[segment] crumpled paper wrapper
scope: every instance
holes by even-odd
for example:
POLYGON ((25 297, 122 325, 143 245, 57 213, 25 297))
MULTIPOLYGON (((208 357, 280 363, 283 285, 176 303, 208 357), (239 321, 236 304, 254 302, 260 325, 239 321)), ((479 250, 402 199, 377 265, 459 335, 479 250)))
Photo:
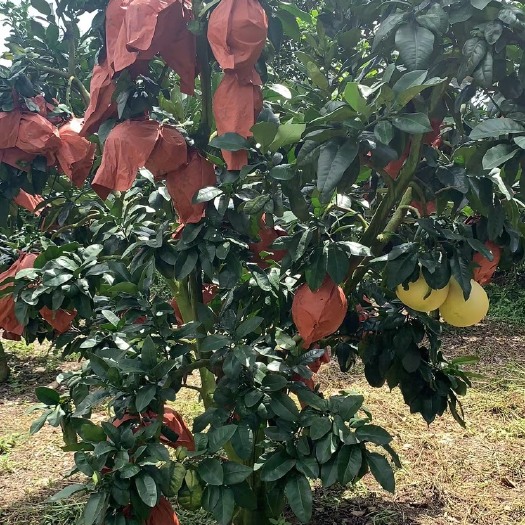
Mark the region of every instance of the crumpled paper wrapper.
POLYGON ((59 134, 61 141, 60 145, 56 154, 57 161, 63 173, 78 187, 82 186, 89 174, 94 161, 95 149, 95 145, 79 134, 82 128, 82 119, 74 118, 59 128, 59 134))
POLYGON ((117 73, 141 61, 148 61, 159 53, 165 61, 181 78, 181 91, 190 95, 194 94, 194 80, 196 76, 196 39, 194 34, 189 31, 188 24, 193 18, 191 0, 110 0, 106 12, 106 48, 110 67, 117 73))
POLYGON ((190 223, 197 223, 201 220, 205 213, 206 203, 193 204, 193 196, 201 189, 208 186, 214 186, 216 183, 216 178, 214 166, 210 163, 195 150, 190 150, 188 156, 188 163, 177 170, 167 174, 166 183, 167 189, 171 196, 173 204, 179 218, 179 222, 184 225, 190 223))
POLYGON ((169 176, 170 170, 183 170, 187 163, 188 159, 186 142, 183 137, 174 127, 162 126, 155 120, 129 120, 116 125, 110 132, 105 143, 101 164, 92 182, 92 187, 102 199, 106 199, 111 191, 126 191, 130 189, 136 178, 139 168, 146 167, 151 170, 157 179, 169 176))
MULTIPOLYGON (((262 108, 262 99, 260 90, 261 80, 254 67, 265 45, 268 27, 268 21, 265 11, 257 0, 223 0, 210 16, 208 28, 208 38, 215 57, 225 73, 213 99, 213 107, 219 136, 231 131, 247 138, 251 135, 250 129, 255 124, 257 116, 262 108)), ((223 149, 223 154, 229 170, 238 170, 247 164, 247 151, 230 152, 223 149)))
POLYGON ((164 179, 170 171, 176 170, 187 164, 187 145, 185 140, 181 133, 175 128, 170 126, 162 126, 159 131, 158 139, 152 152, 146 163, 146 167, 154 176, 156 180, 164 179))
MULTIPOLYGON (((170 407, 165 407, 163 419, 163 424, 179 436, 176 442, 172 442, 161 434, 161 442, 173 448, 176 448, 180 446, 187 448, 190 452, 195 450, 195 445, 193 436, 184 421, 181 415, 170 407)), ((137 415, 126 414, 122 419, 117 419, 113 421, 113 425, 117 428, 125 422, 132 420, 139 420, 139 416, 137 415)), ((152 411, 147 411, 141 415, 154 421, 158 415, 152 411)), ((143 421, 139 426, 147 426, 151 423, 143 421)))
POLYGON ((21 189, 18 194, 13 200, 16 204, 21 207, 32 213, 36 216, 39 216, 43 210, 43 209, 36 210, 37 206, 45 200, 39 195, 32 195, 21 189))
POLYGON ((317 291, 313 292, 306 283, 300 286, 295 294, 292 305, 292 318, 303 341, 303 348, 307 348, 313 343, 337 331, 344 319, 347 311, 347 299, 341 287, 337 286, 327 275, 324 280, 322 285, 317 291))
MULTIPOLYGON (((15 302, 11 294, 0 298, 0 329, 4 330, 4 337, 11 339, 19 339, 23 332, 25 327, 17 320, 15 313, 15 302)), ((68 330, 72 321, 76 315, 76 311, 72 313, 62 310, 53 311, 45 306, 39 312, 42 316, 58 333, 62 333, 68 330)), ((39 256, 37 254, 20 252, 20 258, 4 272, 0 274, 0 290, 12 285, 12 283, 1 284, 7 279, 11 277, 15 277, 18 272, 24 269, 33 268, 35 259, 39 256)))
POLYGON ((90 102, 84 116, 84 123, 80 135, 87 136, 97 132, 100 126, 104 121, 117 116, 117 105, 113 98, 116 89, 116 85, 112 78, 113 73, 108 64, 107 58, 100 64, 96 64, 94 67, 90 84, 90 102))
POLYGON ((493 253, 493 260, 491 261, 479 252, 476 252, 473 257, 473 262, 479 266, 473 269, 473 279, 481 285, 484 286, 490 283, 493 275, 497 268, 500 261, 502 251, 500 247, 492 241, 488 241, 483 244, 493 253))

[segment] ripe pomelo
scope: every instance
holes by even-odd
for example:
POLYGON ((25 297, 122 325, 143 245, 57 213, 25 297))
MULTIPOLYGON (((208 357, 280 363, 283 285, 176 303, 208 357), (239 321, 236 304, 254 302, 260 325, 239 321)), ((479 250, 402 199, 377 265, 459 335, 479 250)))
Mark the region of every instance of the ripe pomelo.
POLYGON ((438 289, 433 289, 428 285, 422 273, 415 282, 409 283, 408 290, 403 289, 403 285, 399 285, 396 290, 397 297, 406 305, 414 310, 424 312, 432 311, 440 307, 447 298, 449 288, 448 283, 444 288, 438 289))
POLYGON ((449 291, 448 296, 440 308, 441 315, 444 321, 453 326, 460 327, 465 327, 474 325, 481 321, 487 314, 489 307, 489 300, 487 294, 480 284, 473 280, 471 280, 472 289, 469 297, 466 301, 463 295, 463 291, 457 281, 452 277, 449 283, 449 291))

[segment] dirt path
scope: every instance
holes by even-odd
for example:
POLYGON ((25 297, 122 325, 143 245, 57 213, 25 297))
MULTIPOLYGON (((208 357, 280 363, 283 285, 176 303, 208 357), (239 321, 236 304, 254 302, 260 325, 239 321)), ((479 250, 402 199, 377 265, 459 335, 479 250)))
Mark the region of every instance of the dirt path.
MULTIPOLYGON (((397 491, 394 496, 384 493, 371 478, 351 489, 316 490, 316 510, 312 523, 316 525, 401 525, 408 524, 431 525, 525 525, 525 330, 488 323, 482 326, 446 335, 444 346, 446 355, 479 355, 480 363, 471 370, 483 373, 484 377, 475 381, 475 386, 463 400, 468 426, 462 430, 448 414, 428 427, 420 416, 410 414, 398 390, 391 393, 386 389, 373 389, 364 382, 360 373, 341 374, 335 365, 326 367, 319 378, 326 390, 353 389, 363 393, 376 422, 385 426, 395 436, 394 445, 401 457, 404 468, 396 473, 397 491)), ((37 349, 35 358, 23 346, 16 346, 12 379, 7 387, 0 387, 0 524, 5 525, 74 525, 79 506, 50 507, 43 501, 60 486, 62 477, 71 467, 70 458, 60 450, 61 436, 55 429, 46 426, 36 439, 29 438, 27 431, 35 415, 26 412, 36 401, 33 394, 35 386, 52 383, 59 362, 47 355, 44 349, 37 349)), ((187 416, 194 415, 196 406, 192 399, 185 399, 181 411, 187 416)), ((204 525, 204 517, 191 518, 182 514, 181 525, 204 525)))

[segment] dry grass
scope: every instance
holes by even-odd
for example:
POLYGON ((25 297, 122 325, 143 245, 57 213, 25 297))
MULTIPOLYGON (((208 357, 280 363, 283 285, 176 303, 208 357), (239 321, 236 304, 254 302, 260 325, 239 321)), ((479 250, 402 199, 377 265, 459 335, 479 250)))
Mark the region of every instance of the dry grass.
MULTIPOLYGON (((394 496, 384 493, 373 480, 368 478, 352 489, 316 489, 315 525, 449 525, 525 525, 525 330, 489 323, 479 327, 448 334, 445 340, 446 353, 450 356, 478 354, 481 362, 473 369, 484 374, 464 400, 468 428, 462 430, 448 414, 428 427, 419 415, 410 415, 398 391, 390 392, 386 389, 373 389, 366 384, 358 370, 350 374, 341 374, 335 365, 324 369, 319 377, 326 391, 351 388, 363 393, 377 423, 383 425, 393 433, 395 446, 401 457, 404 467, 396 473, 397 491, 394 496)), ((34 386, 53 381, 51 372, 40 348, 32 358, 19 347, 12 384, 0 390, 0 524, 5 525, 74 525, 80 508, 74 504, 51 507, 43 502, 48 495, 56 490, 71 465, 71 458, 62 452, 60 434, 55 430, 45 426, 37 439, 28 439, 27 430, 33 417, 25 412, 35 400, 32 394, 34 386)), ((190 421, 200 409, 194 391, 187 390, 177 401, 176 407, 190 421)), ((203 525, 204 517, 182 516, 182 525, 203 525)))

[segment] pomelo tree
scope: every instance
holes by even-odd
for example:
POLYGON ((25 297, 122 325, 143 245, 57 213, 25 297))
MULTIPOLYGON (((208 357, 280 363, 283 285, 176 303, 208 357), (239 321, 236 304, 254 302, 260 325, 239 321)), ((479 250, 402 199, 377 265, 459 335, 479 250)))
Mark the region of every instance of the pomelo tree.
POLYGON ((442 317, 458 327, 478 322, 486 312, 486 295, 478 283, 486 284, 499 263, 503 269, 523 259, 522 194, 524 190, 525 107, 525 12, 517 2, 443 0, 398 2, 326 0, 322 2, 267 0, 57 2, 34 0, 30 4, 0 3, 10 32, 0 72, 0 131, 1 325, 5 337, 48 340, 64 355, 80 355, 81 369, 59 376, 61 389, 37 388, 42 413, 31 428, 34 434, 46 423, 63 428, 66 452, 74 454, 75 468, 87 481, 69 486, 56 499, 87 492, 83 524, 178 523, 167 497, 187 509, 205 508, 220 524, 265 525, 280 516, 286 503, 302 523, 310 522, 313 498, 311 483, 350 485, 370 473, 386 491, 395 491, 393 466, 400 465, 388 431, 374 424, 360 393, 349 391, 322 393, 314 375, 331 356, 345 372, 361 361, 367 381, 374 387, 400 388, 408 408, 429 423, 448 409, 459 423, 464 424, 460 401, 470 383, 463 359, 448 360, 440 346, 442 317), (190 430, 176 410, 180 391, 193 390, 203 405, 190 430), (88 10, 94 14, 91 30, 82 32, 78 24, 88 10))

